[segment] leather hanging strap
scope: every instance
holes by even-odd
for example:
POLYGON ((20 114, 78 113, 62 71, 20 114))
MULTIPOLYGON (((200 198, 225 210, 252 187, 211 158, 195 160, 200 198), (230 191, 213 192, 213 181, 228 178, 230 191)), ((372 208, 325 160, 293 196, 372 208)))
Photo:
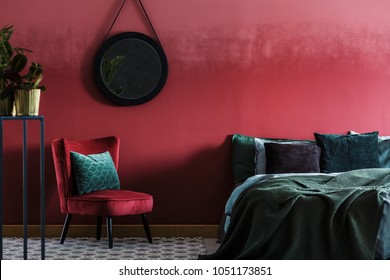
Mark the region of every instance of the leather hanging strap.
POLYGON ((141 0, 138 0, 139 3, 144 13, 144 14, 148 21, 149 25, 153 32, 156 38, 157 42, 161 45, 161 43, 153 26, 150 20, 142 3, 141 0))
POLYGON ((124 0, 122 3, 122 4, 117 14, 116 13, 116 17, 115 17, 113 22, 112 23, 108 32, 107 31, 107 36, 106 34, 104 41, 103 39, 103 44, 106 41, 116 21, 124 6, 127 0, 124 0))
MULTIPOLYGON (((153 32, 156 38, 157 42, 161 45, 161 43, 154 28, 146 11, 143 4, 142 4, 141 0, 138 0, 140 6, 147 20, 149 25, 153 32)), ((103 42, 104 43, 107 39, 121 12, 127 0, 123 0, 123 1, 119 10, 115 17, 105 38, 103 42)))

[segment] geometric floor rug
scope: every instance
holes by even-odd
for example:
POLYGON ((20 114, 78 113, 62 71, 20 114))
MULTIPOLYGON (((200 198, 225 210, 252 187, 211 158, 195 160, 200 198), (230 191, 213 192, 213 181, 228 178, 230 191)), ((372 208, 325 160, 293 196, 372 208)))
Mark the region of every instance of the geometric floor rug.
MULTIPOLYGON (((109 250, 107 239, 96 240, 96 238, 75 238, 67 237, 63 245, 59 243, 59 238, 45 238, 45 256, 47 260, 186 260, 197 259, 199 255, 206 254, 206 249, 204 239, 200 237, 191 238, 183 237, 166 238, 162 237, 154 237, 151 245, 146 238, 114 238, 114 247, 109 250)), ((3 239, 3 260, 23 260, 23 238, 7 237, 3 239)), ((29 238, 27 250, 29 260, 41 260, 41 243, 40 238, 29 238)))

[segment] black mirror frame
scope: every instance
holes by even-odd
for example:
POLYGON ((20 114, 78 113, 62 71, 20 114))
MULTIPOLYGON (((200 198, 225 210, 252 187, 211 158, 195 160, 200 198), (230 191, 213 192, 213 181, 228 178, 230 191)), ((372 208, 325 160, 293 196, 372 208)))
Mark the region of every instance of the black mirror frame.
POLYGON ((96 82, 99 88, 104 94, 107 97, 114 102, 118 104, 127 106, 130 105, 137 105, 142 104, 152 99, 157 96, 164 86, 166 82, 168 74, 168 65, 167 58, 163 49, 161 45, 156 41, 150 37, 144 34, 136 32, 124 32, 113 36, 107 39, 102 45, 99 49, 97 53, 95 58, 94 69, 94 74, 96 82), (160 77, 155 87, 150 91, 146 93, 142 96, 137 98, 123 98, 116 94, 111 91, 106 85, 102 76, 101 67, 103 58, 106 53, 110 48, 113 45, 119 41, 133 38, 142 41, 146 43, 155 50, 160 60, 161 66, 161 72, 160 77))

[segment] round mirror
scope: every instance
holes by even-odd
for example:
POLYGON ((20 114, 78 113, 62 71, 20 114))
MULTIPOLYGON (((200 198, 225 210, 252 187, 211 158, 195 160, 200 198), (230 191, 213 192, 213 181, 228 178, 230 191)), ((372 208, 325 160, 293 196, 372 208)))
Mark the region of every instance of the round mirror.
POLYGON ((136 105, 144 103, 155 97, 162 89, 166 82, 168 70, 167 58, 160 44, 151 38, 144 34, 135 32, 124 32, 111 37, 104 42, 96 55, 94 69, 95 78, 99 88, 108 98, 117 103, 123 105, 136 105))

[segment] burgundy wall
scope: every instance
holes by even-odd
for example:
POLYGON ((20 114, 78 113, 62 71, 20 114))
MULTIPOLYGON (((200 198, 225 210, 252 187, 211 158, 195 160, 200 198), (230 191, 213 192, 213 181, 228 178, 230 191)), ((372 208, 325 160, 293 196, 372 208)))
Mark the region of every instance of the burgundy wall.
MULTIPOLYGON (((33 58, 44 65, 46 91, 41 100, 41 112, 46 118, 46 169, 47 223, 60 224, 64 221, 59 209, 52 160, 48 143, 56 137, 84 138, 115 134, 122 138, 120 175, 123 186, 152 193, 155 198, 155 210, 150 216, 151 223, 175 223, 214 224, 218 222, 231 182, 229 134, 240 133, 257 136, 311 138, 313 132, 343 133, 349 130, 364 131, 379 130, 382 135, 390 135, 390 52, 390 2, 378 0, 298 0, 294 1, 284 0, 187 0, 143 1, 169 59, 169 76, 165 87, 155 99, 143 105, 131 107, 120 107, 107 100, 98 90, 92 77, 92 67, 94 56, 121 4, 120 0, 73 0, 63 1, 41 0, 2 1, 0 25, 11 24, 15 26, 14 45, 34 49, 33 58)), ((20 162, 21 126, 17 123, 7 123, 4 130, 5 160, 5 222, 9 224, 21 223, 21 166, 20 162)), ((114 28, 113 34, 123 31, 137 31, 153 36, 136 1, 129 0, 114 28)), ((29 128, 32 153, 30 157, 30 172, 37 173, 38 126, 32 123, 29 128)), ((38 176, 32 176, 30 188, 30 223, 38 223, 38 191, 34 184, 38 176)), ((77 223, 93 223, 92 219, 78 217, 77 223)))

